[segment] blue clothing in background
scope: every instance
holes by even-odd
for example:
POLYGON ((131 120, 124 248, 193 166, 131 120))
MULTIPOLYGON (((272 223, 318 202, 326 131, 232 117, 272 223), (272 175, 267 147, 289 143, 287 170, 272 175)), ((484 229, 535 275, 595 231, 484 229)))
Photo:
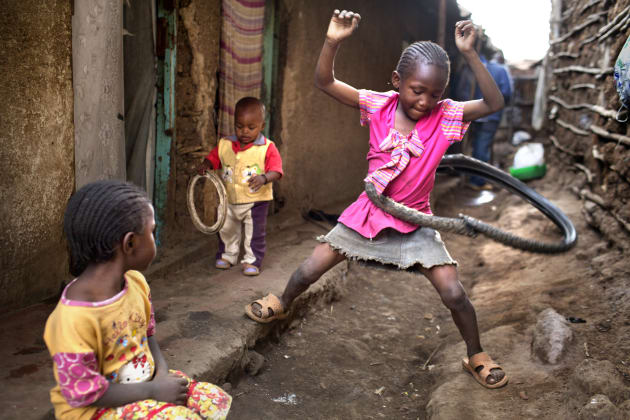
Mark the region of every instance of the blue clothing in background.
MULTIPOLYGON (((492 143, 502 117, 503 109, 485 117, 474 120, 470 127, 470 135, 472 139, 472 156, 477 159, 486 162, 490 161, 492 153, 492 143)), ((473 99, 481 99, 482 95, 477 83, 473 97, 474 98, 470 98, 472 89, 470 84, 474 77, 469 67, 466 67, 456 75, 453 85, 452 97, 459 101, 465 101, 473 99)), ((482 62, 485 66, 497 85, 507 105, 512 95, 512 84, 510 75, 504 66, 498 63, 492 62, 488 62, 484 57, 480 57, 482 62)), ((484 178, 477 176, 470 176, 470 183, 476 186, 483 186, 486 182, 484 178)))
MULTIPOLYGON (((499 125, 499 121, 481 121, 477 120, 471 124, 472 146, 472 157, 485 162, 489 163, 492 156, 492 146, 493 140, 499 125)), ((473 175, 469 177, 472 185, 481 186, 486 183, 485 178, 473 175)))
MULTIPOLYGON (((512 95, 512 91, 509 74, 502 65, 494 62, 489 62, 483 57, 481 57, 481 61, 485 66, 497 85, 503 96, 506 104, 508 103, 512 95)), ((497 112, 476 120, 478 122, 482 122, 493 121, 500 122, 502 116, 503 110, 497 112)), ((482 95, 478 85, 477 86, 475 92, 474 99, 481 99, 482 95)))

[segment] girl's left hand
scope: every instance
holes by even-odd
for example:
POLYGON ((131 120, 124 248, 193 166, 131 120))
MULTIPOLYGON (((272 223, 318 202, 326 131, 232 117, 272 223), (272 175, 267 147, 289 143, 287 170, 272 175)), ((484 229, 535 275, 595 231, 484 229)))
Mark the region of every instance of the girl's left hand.
POLYGON ((458 21, 455 25, 455 39, 456 45, 460 52, 464 53, 469 52, 476 51, 475 45, 477 38, 477 30, 474 24, 469 19, 464 21, 458 21))

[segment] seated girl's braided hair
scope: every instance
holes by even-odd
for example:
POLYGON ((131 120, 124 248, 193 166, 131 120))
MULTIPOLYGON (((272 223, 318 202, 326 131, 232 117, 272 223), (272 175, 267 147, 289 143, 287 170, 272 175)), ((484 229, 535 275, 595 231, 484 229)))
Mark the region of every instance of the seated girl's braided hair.
POLYGON ((450 61, 446 52, 442 47, 435 43, 430 41, 417 41, 407 47, 402 53, 398 63, 396 69, 401 78, 405 78, 415 67, 418 61, 427 64, 432 64, 443 68, 446 72, 446 80, 448 80, 450 73, 450 61))
POLYGON ((113 257, 116 247, 128 232, 142 233, 148 216, 148 205, 151 204, 145 192, 136 186, 131 184, 119 181, 99 181, 82 186, 69 200, 64 216, 64 231, 67 238, 70 257, 70 273, 75 276, 79 276, 89 264, 108 261, 113 257))

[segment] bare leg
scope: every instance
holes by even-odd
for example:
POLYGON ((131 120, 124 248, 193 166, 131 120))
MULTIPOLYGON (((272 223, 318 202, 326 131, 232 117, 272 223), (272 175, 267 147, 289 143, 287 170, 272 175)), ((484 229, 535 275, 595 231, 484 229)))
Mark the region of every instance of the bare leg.
MULTIPOLYGON (((291 303, 312 284, 316 282, 324 273, 346 258, 344 255, 334 250, 326 243, 323 243, 315 247, 310 257, 305 260, 291 276, 280 299, 284 310, 290 307, 291 303)), ((253 313, 257 316, 261 317, 261 306, 255 302, 251 307, 253 313)))
MULTIPOLYGON (((430 269, 420 268, 420 271, 428 278, 439 294, 444 304, 450 311, 453 319, 460 333, 466 344, 468 357, 483 351, 481 346, 475 310, 466 293, 462 285, 458 280, 456 267, 452 265, 442 265, 440 266, 435 266, 430 269)), ((494 384, 501 380, 505 374, 501 369, 493 369, 487 380, 488 384, 494 384)))

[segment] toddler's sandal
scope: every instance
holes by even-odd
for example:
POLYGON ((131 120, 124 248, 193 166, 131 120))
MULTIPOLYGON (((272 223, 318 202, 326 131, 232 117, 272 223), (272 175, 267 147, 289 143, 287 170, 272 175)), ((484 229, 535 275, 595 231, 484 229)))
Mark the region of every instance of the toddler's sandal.
POLYGON ((247 276, 256 276, 260 274, 259 268, 253 265, 249 264, 243 264, 243 274, 247 276))
POLYGON ((227 261, 223 259, 217 259, 215 263, 215 267, 222 270, 229 269, 232 265, 227 261))

